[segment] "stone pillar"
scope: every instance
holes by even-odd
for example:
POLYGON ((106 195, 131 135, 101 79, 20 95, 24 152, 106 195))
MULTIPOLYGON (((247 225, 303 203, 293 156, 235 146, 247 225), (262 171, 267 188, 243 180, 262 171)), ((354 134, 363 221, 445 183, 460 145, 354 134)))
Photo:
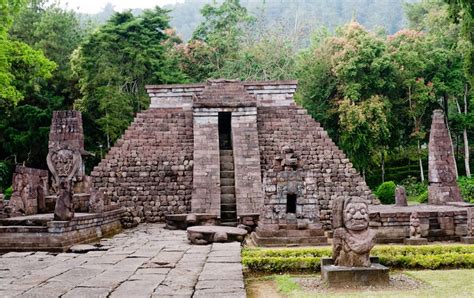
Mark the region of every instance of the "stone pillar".
POLYGON ((474 207, 470 206, 471 207, 467 207, 467 234, 465 237, 461 237, 461 242, 467 244, 474 244, 474 207))
POLYGON ((257 127, 257 111, 256 107, 246 107, 232 113, 232 130, 233 148, 235 171, 235 184, 237 211, 238 216, 247 214, 260 213, 264 203, 264 199, 261 178, 260 156, 257 127))
POLYGON ((191 204, 191 213, 210 213, 216 215, 220 215, 220 204, 221 200, 220 185, 220 158, 218 128, 218 112, 207 109, 195 109, 194 116, 194 149, 193 190, 191 204))
POLYGON ((429 204, 443 205, 449 202, 462 202, 461 194, 456 181, 457 178, 455 160, 451 141, 444 120, 444 114, 442 110, 436 110, 433 112, 429 143, 429 170, 428 174, 429 184, 428 191, 429 189, 429 204))
POLYGON ((84 147, 84 139, 81 113, 77 111, 54 111, 49 138, 47 161, 48 166, 54 178, 54 185, 58 196, 55 208, 54 216, 55 220, 65 221, 70 220, 74 217, 74 208, 72 199, 73 193, 73 180, 82 180, 84 175, 83 168, 82 155, 86 154, 84 147))

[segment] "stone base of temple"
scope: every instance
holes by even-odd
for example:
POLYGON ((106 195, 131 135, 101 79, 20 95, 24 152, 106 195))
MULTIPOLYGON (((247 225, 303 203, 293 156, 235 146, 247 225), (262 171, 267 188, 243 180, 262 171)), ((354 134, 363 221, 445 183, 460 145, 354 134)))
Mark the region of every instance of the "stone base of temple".
POLYGON ((74 244, 94 242, 103 237, 111 236, 122 231, 122 227, 120 220, 123 213, 123 209, 118 207, 114 210, 109 210, 102 213, 76 213, 74 218, 70 221, 53 221, 54 214, 41 214, 2 219, 0 221, 0 252, 15 251, 47 251, 64 252, 69 250, 74 244))
POLYGON ((255 231, 251 235, 251 239, 254 244, 258 246, 276 247, 281 246, 310 246, 327 245, 328 241, 324 230, 320 224, 309 224, 304 227, 300 227, 296 224, 262 224, 257 227, 255 231))
POLYGON ((461 243, 466 244, 474 244, 474 237, 471 237, 467 236, 465 237, 461 237, 461 243))
POLYGON ((424 245, 428 244, 428 239, 424 238, 408 238, 404 239, 404 244, 407 245, 424 245))
POLYGON ((353 267, 337 266, 333 265, 333 261, 332 258, 321 258, 321 272, 322 280, 327 283, 329 287, 349 287, 387 285, 389 284, 389 268, 388 268, 378 263, 378 258, 371 257, 372 267, 353 267))
POLYGON ((473 204, 463 203, 450 203, 446 205, 433 205, 425 204, 404 206, 386 205, 373 205, 369 206, 370 220, 370 227, 376 231, 376 243, 404 243, 406 239, 410 237, 410 217, 413 212, 417 212, 418 217, 420 221, 421 237, 426 238, 428 242, 439 241, 460 241, 460 238, 467 235, 467 209, 473 204))

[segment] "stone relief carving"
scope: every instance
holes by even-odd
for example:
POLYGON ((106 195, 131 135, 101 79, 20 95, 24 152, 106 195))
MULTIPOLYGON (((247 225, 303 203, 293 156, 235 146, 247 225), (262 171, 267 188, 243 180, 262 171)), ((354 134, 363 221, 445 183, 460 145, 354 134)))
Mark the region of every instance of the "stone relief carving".
POLYGON ((368 206, 366 201, 358 197, 339 197, 335 202, 333 208, 333 223, 334 227, 333 250, 333 258, 335 266, 360 267, 371 267, 370 256, 370 252, 375 243, 375 232, 369 228, 369 219, 368 206))

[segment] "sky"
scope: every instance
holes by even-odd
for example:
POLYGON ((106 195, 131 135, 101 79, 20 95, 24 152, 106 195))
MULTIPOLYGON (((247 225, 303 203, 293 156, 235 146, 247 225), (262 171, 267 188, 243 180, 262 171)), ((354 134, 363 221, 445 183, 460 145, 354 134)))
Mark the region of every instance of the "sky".
POLYGON ((136 8, 151 8, 157 5, 162 6, 162 5, 171 4, 178 2, 182 2, 185 0, 60 0, 61 6, 70 8, 83 13, 96 13, 102 10, 102 9, 107 3, 111 3, 114 7, 116 11, 121 11, 125 9, 136 8))

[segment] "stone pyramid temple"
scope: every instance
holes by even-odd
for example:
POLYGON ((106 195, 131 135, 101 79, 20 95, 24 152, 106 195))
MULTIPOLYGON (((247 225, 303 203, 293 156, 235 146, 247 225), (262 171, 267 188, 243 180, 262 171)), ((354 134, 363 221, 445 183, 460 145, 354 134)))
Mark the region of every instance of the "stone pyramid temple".
POLYGON ((149 109, 137 115, 133 123, 92 173, 94 187, 104 189, 116 201, 126 208, 125 224, 131 226, 140 222, 166 221, 168 226, 177 228, 200 224, 216 224, 233 226, 241 224, 257 229, 254 238, 256 244, 271 245, 295 243, 302 244, 315 244, 325 242, 324 231, 331 229, 331 214, 332 202, 339 196, 363 198, 371 203, 373 198, 369 188, 344 154, 328 136, 327 132, 299 106, 292 99, 298 85, 296 81, 245 82, 222 80, 212 80, 201 84, 146 86, 151 102, 149 109))

